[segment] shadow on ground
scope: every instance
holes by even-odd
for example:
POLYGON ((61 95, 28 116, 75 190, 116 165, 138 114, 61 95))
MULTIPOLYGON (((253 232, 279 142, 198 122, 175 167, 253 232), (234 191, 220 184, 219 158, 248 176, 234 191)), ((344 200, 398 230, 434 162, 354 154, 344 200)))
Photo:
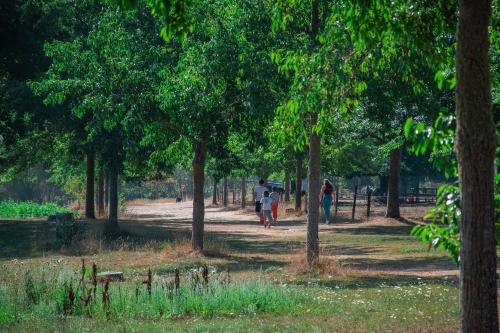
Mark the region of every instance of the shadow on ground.
MULTIPOLYGON (((371 236, 375 235, 402 241, 409 235, 412 226, 402 225, 366 225, 344 226, 340 224, 321 231, 323 236, 322 251, 329 255, 342 255, 348 257, 341 262, 360 270, 371 270, 391 273, 404 271, 404 274, 417 275, 424 271, 451 270, 455 268, 447 257, 415 257, 394 258, 389 255, 383 259, 384 251, 378 242, 363 242, 362 237, 359 244, 337 243, 328 240, 329 235, 371 236), (369 257, 376 254, 378 259, 369 257)), ((211 253, 207 251, 206 258, 223 259, 224 263, 218 268, 223 270, 227 264, 232 271, 253 271, 280 268, 289 264, 289 254, 294 254, 303 249, 305 240, 299 237, 291 239, 281 238, 279 234, 271 235, 253 234, 247 230, 238 232, 229 227, 227 231, 206 232, 205 236, 206 242, 223 246, 223 251, 211 253)), ((104 237, 105 220, 81 220, 80 222, 87 235, 92 234, 100 240, 104 250, 115 250, 117 245, 122 249, 135 250, 152 243, 154 245, 148 249, 159 250, 165 247, 167 242, 183 240, 189 241, 191 234, 191 220, 181 220, 150 219, 146 220, 125 219, 119 222, 120 232, 111 238, 104 237)), ((13 221, 1 220, 0 225, 0 259, 33 258, 53 254, 60 254, 78 256, 92 254, 88 253, 55 248, 55 223, 43 221, 13 221)), ((217 222, 209 221, 205 224, 234 225, 258 225, 256 221, 227 221, 217 222)), ((306 225, 303 221, 288 220, 279 222, 279 226, 288 227, 306 225)))

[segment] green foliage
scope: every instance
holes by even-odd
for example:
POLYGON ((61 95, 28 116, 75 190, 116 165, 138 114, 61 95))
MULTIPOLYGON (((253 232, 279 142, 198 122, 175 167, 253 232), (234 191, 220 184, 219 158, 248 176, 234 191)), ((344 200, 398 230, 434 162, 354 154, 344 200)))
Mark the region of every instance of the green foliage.
POLYGON ((438 248, 446 250, 456 265, 458 265, 460 258, 460 234, 459 230, 460 220, 460 205, 459 188, 455 185, 441 185, 438 190, 437 196, 436 207, 432 209, 426 214, 425 218, 431 219, 431 222, 424 225, 417 225, 412 230, 412 234, 431 247, 438 248))
POLYGON ((409 150, 418 156, 424 156, 428 154, 435 168, 443 172, 446 177, 455 177, 457 174, 457 164, 454 153, 454 147, 455 133, 453 129, 455 124, 455 117, 452 115, 446 116, 441 112, 432 126, 427 126, 421 122, 417 122, 410 118, 405 122, 404 133, 406 138, 412 143, 409 150))
MULTIPOLYGON (((160 34, 167 42, 174 37, 185 39, 189 33, 193 32, 193 19, 190 14, 191 0, 144 0, 150 8, 153 15, 160 19, 163 25, 160 34)), ((140 0, 110 0, 110 2, 116 2, 124 8, 129 10, 134 9, 139 5, 140 0)))
POLYGON ((72 211, 65 208, 52 203, 43 204, 39 204, 31 202, 22 202, 4 201, 0 203, 0 217, 5 218, 20 218, 43 217, 47 217, 54 214, 59 213, 67 213, 72 211))

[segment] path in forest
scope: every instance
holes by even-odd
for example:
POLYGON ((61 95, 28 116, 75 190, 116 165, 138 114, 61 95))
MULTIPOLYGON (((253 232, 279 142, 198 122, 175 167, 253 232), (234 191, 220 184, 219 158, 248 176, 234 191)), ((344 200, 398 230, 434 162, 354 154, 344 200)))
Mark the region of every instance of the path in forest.
MULTIPOLYGON (((426 252, 421 244, 408 236, 411 229, 409 225, 376 214, 368 220, 353 223, 343 222, 320 226, 320 238, 325 256, 331 256, 367 273, 367 275, 378 274, 431 277, 458 276, 458 271, 443 252, 426 252)), ((270 229, 263 228, 249 206, 247 210, 218 207, 207 205, 205 212, 205 230, 208 235, 216 235, 218 239, 241 240, 249 244, 248 248, 261 250, 268 245, 271 253, 277 245, 294 243, 299 246, 306 236, 306 224, 305 216, 297 217, 292 215, 280 221, 270 229)), ((139 222, 152 224, 170 229, 187 231, 191 229, 192 202, 175 203, 171 202, 151 202, 129 204, 126 213, 139 222)))

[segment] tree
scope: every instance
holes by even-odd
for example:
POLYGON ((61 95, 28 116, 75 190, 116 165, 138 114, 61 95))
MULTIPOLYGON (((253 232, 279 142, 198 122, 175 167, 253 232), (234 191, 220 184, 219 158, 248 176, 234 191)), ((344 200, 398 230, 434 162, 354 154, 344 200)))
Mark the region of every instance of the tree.
POLYGON ((355 10, 348 12, 343 11, 341 16, 351 21, 350 30, 358 36, 358 47, 364 49, 374 42, 383 41, 383 52, 384 56, 398 57, 407 49, 422 53, 430 62, 441 63, 445 70, 455 57, 456 78, 448 70, 448 78, 444 77, 446 72, 440 71, 436 76, 441 82, 447 78, 453 87, 456 81, 456 135, 455 150, 457 155, 460 190, 460 244, 460 300, 461 316, 460 331, 465 332, 498 332, 497 290, 496 285, 495 215, 493 194, 495 169, 494 164, 496 139, 491 104, 490 70, 488 60, 488 28, 491 18, 491 1, 459 1, 458 9, 454 3, 440 1, 430 6, 424 2, 418 1, 411 4, 404 3, 394 6, 388 1, 381 0, 369 3, 355 2, 355 10), (458 11, 458 25, 456 29, 456 54, 454 54, 452 31, 455 26, 458 11), (387 17, 400 19, 387 21, 387 17), (379 11, 380 7, 384 12, 383 16, 379 11))
POLYGON ((457 141, 455 147, 458 163, 461 199, 461 263, 460 267, 461 311, 461 332, 498 332, 497 292, 496 283, 496 254, 494 192, 496 132, 492 114, 491 99, 491 84, 488 54, 489 46, 488 29, 491 19, 491 0, 474 1, 462 0, 459 3, 459 17, 457 31, 457 52, 455 60, 457 77, 456 102, 457 125, 456 129, 457 141))
POLYGON ((109 193, 109 229, 116 229, 118 216, 118 173, 126 171, 126 167, 139 166, 135 170, 141 170, 149 149, 139 149, 139 145, 149 127, 145 123, 151 109, 157 108, 154 98, 155 85, 159 82, 157 74, 161 66, 158 60, 163 52, 160 46, 163 41, 148 32, 155 30, 151 17, 141 16, 141 11, 123 13, 112 8, 106 8, 100 15, 100 22, 87 33, 77 36, 71 41, 54 41, 46 45, 46 52, 52 63, 49 69, 41 81, 32 83, 33 90, 44 98, 45 103, 65 115, 53 123, 58 125, 60 135, 72 134, 75 138, 72 142, 87 154, 87 210, 89 214, 93 212, 94 156, 98 155, 101 166, 107 168, 109 193))

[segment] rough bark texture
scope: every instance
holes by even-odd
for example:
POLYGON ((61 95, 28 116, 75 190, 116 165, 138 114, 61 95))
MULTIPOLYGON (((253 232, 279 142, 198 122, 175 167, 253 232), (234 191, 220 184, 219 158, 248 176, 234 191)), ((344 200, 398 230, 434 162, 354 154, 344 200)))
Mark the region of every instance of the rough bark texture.
POLYGON ((302 190, 302 163, 303 159, 302 156, 298 156, 296 160, 296 180, 295 201, 295 210, 300 212, 302 204, 301 200, 302 190))
POLYGON ((217 205, 217 182, 214 177, 213 189, 212 202, 213 205, 217 205))
MULTIPOLYGON (((306 250, 307 254, 307 261, 309 265, 314 264, 319 258, 319 237, 318 233, 319 213, 319 206, 320 178, 320 157, 321 139, 320 135, 312 131, 309 135, 309 150, 308 173, 308 180, 307 203, 308 210, 306 250)), ((316 38, 319 28, 319 0, 312 0, 311 5, 311 40, 314 47, 317 43, 316 38)), ((318 117, 317 113, 312 113, 310 126, 315 126, 318 121, 318 117)))
POLYGON ((95 160, 93 151, 87 152, 86 169, 86 184, 85 207, 85 217, 88 218, 95 219, 95 208, 94 199, 95 191, 94 193, 95 170, 95 160))
POLYGON ((192 164, 193 174, 193 208, 192 231, 192 248, 196 251, 203 251, 204 231, 204 189, 203 191, 204 183, 204 171, 207 149, 205 143, 197 143, 195 146, 195 152, 192 164))
MULTIPOLYGON (((307 233, 306 249, 307 253, 307 262, 311 264, 315 263, 319 257, 319 238, 318 234, 319 212, 320 173, 320 146, 321 140, 318 134, 311 133, 310 135, 308 173, 308 198, 307 233)), ((317 120, 317 115, 313 113, 312 117, 315 124, 317 120)))
POLYGON ((223 186, 223 206, 226 207, 228 206, 228 186, 227 177, 224 177, 223 186))
POLYGON ((118 225, 118 172, 116 167, 111 167, 109 174, 109 206, 108 210, 109 214, 108 221, 108 227, 112 230, 116 229, 118 225))
POLYGON ((457 75, 456 99, 457 139, 455 147, 458 161, 461 201, 461 213, 460 286, 461 332, 499 332, 497 303, 496 266, 494 204, 494 162, 496 137, 491 104, 491 88, 488 55, 488 27, 491 16, 491 0, 460 0, 459 5, 459 21, 457 31, 456 71, 457 75))
POLYGON ((286 202, 290 202, 290 170, 291 168, 290 163, 287 162, 285 168, 284 190, 284 201, 286 202))
POLYGON ((246 181, 245 177, 242 177, 241 182, 241 208, 243 208, 243 210, 246 206, 246 181))
POLYGON ((386 217, 395 218, 400 218, 399 201, 399 189, 400 177, 401 157, 401 153, 402 149, 398 148, 391 151, 390 156, 390 164, 388 185, 387 202, 386 217))
POLYGON ((101 166, 99 169, 97 184, 97 207, 98 215, 102 217, 105 213, 104 206, 104 168, 101 166))

